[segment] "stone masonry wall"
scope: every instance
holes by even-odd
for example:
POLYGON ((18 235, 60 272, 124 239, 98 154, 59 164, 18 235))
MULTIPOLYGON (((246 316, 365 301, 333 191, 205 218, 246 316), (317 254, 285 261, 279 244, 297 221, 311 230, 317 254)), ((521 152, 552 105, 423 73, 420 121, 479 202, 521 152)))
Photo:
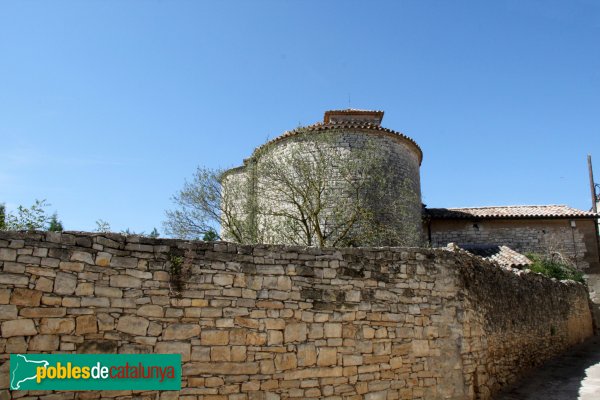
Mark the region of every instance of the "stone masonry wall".
POLYGON ((463 252, 414 248, 326 249, 274 246, 245 246, 221 242, 212 243, 130 237, 109 234, 0 232, 0 397, 37 399, 156 398, 157 392, 8 392, 8 354, 29 352, 126 353, 182 353, 182 391, 157 393, 161 399, 276 399, 301 398, 356 399, 484 399, 532 367, 592 334, 586 289, 582 284, 556 282, 534 274, 514 273, 463 252))

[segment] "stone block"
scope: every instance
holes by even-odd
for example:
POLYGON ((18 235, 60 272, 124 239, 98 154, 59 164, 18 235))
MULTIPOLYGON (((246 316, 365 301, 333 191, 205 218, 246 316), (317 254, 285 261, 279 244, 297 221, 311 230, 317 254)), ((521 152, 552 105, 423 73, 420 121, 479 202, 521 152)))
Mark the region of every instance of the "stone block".
POLYGON ((210 361, 210 351, 211 347, 206 346, 193 346, 192 351, 191 360, 196 361, 210 361))
POLYGON ((345 298, 347 302, 360 302, 361 300, 361 294, 360 290, 350 290, 345 293, 345 298))
POLYGON ((229 344, 229 332, 226 330, 202 330, 201 335, 201 345, 225 345, 229 344))
POLYGON ((86 354, 101 354, 106 353, 110 354, 117 353, 118 346, 118 342, 113 340, 90 340, 88 339, 77 345, 77 353, 86 354))
POLYGON ((307 323, 289 323, 285 328, 284 335, 284 339, 286 343, 295 342, 305 342, 307 338, 307 323))
POLYGON ((6 354, 21 353, 27 353, 27 343, 24 336, 16 336, 14 337, 9 337, 6 341, 6 345, 5 350, 6 354))
POLYGON ((234 277, 233 275, 225 274, 215 274, 213 277, 213 282, 215 285, 222 286, 229 286, 233 285, 234 277))
POLYGON ((138 308, 137 313, 137 315, 147 317, 154 317, 159 318, 164 317, 164 309, 162 306, 150 304, 147 304, 142 306, 138 308))
POLYGON ((106 313, 98 313, 97 315, 97 319, 98 327, 99 331, 110 331, 114 329, 114 321, 115 319, 110 315, 106 313))
POLYGON ((181 340, 195 338, 200 335, 200 326, 196 324, 169 324, 163 332, 163 340, 181 340))
POLYGON ((234 321, 236 325, 252 329, 258 329, 259 327, 259 322, 257 319, 251 318, 247 318, 239 316, 235 317, 234 321))
POLYGON ((317 353, 316 348, 314 344, 303 344, 297 346, 297 356, 298 366, 311 366, 316 364, 317 358, 317 353))
POLYGON ((365 325, 363 325, 362 328, 362 332, 363 338, 368 339, 373 339, 375 336, 375 329, 365 325))
POLYGON ((342 324, 340 323, 325 323, 324 326, 324 334, 326 338, 338 338, 342 337, 342 324))
POLYGON ((12 262, 7 262, 5 261, 3 266, 3 270, 5 273, 9 273, 22 274, 26 271, 26 267, 24 264, 12 262))
POLYGON ((255 362, 238 363, 230 362, 191 362, 183 365, 182 372, 182 376, 191 376, 207 374, 213 375, 253 375, 259 373, 259 364, 255 362))
POLYGON ((424 357, 429 355, 429 345, 427 340, 413 340, 412 343, 412 352, 413 356, 418 357, 424 357))
POLYGON ((44 258, 47 257, 48 253, 48 249, 46 248, 41 248, 37 247, 39 248, 34 248, 33 251, 32 255, 36 257, 40 257, 44 258))
MULTIPOLYGON (((63 297, 59 296, 48 295, 44 295, 41 299, 41 304, 47 306, 52 306, 59 307, 62 305, 63 301, 63 297)), ((53 316, 51 315, 42 315, 45 316, 53 316)), ((76 298, 71 298, 72 301, 76 298)), ((53 315, 56 316, 61 316, 59 315, 53 315)), ((67 303, 69 302, 64 302, 67 303)))
POLYGON ((242 345, 246 344, 247 329, 238 328, 228 329, 229 333, 229 344, 236 345, 242 345))
POLYGON ((254 332, 248 332, 246 336, 246 344, 250 346, 261 346, 267 343, 267 335, 266 333, 254 332))
POLYGON ((29 277, 17 274, 4 273, 4 272, 0 274, 0 284, 12 285, 19 286, 27 286, 29 282, 29 277))
POLYGON ((5 248, 0 248, 0 261, 16 261, 17 255, 17 251, 13 249, 5 248))
POLYGON ((389 362, 390 365, 392 369, 397 369, 402 367, 402 357, 392 357, 389 362))
POLYGON ((81 299, 78 297, 63 297, 62 304, 63 307, 81 307, 81 299))
POLYGON ((110 286, 114 287, 127 288, 141 288, 141 280, 135 277, 127 275, 114 275, 110 277, 110 286))
POLYGON ((153 276, 153 280, 157 281, 161 281, 165 282, 170 280, 170 276, 168 272, 164 271, 154 271, 153 276))
POLYGON ((54 284, 53 280, 49 279, 45 277, 41 277, 37 279, 35 289, 39 291, 49 293, 53 291, 53 284, 54 284))
POLYGON ((274 359, 275 367, 278 371, 282 371, 297 368, 297 359, 296 354, 292 353, 283 353, 281 354, 277 354, 274 359))
POLYGON ((308 368, 285 372, 283 375, 283 380, 302 380, 314 378, 330 378, 341 377, 343 374, 343 367, 335 367, 333 368, 308 368))
POLYGON ((58 268, 60 264, 60 260, 56 258, 51 258, 45 257, 41 259, 41 266, 53 268, 58 268))
POLYGON ((113 287, 104 286, 100 286, 96 285, 94 289, 95 296, 101 297, 116 298, 122 298, 123 296, 123 291, 120 289, 113 287))
POLYGON ((110 299, 111 307, 116 308, 137 308, 137 306, 135 302, 135 299, 129 298, 112 298, 110 299))
MULTIPOLYGON (((17 262, 24 264, 35 265, 40 265, 41 258, 32 256, 30 255, 24 254, 22 255, 18 255, 17 260, 17 262)), ((20 250, 16 252, 19 254, 24 251, 20 250)), ((27 252, 31 252, 30 248, 29 250, 25 250, 27 252)))
POLYGON ((74 319, 70 318, 42 318, 39 327, 40 333, 45 334, 72 334, 75 328, 75 323, 74 319))
POLYGON ((191 357, 191 344, 184 342, 158 342, 155 346, 155 353, 162 354, 182 354, 182 361, 185 362, 190 361, 191 357))
POLYGON ((111 262, 112 254, 105 252, 98 252, 95 259, 95 264, 99 266, 104 267, 108 266, 111 262))
POLYGON ((235 361, 239 362, 241 361, 245 361, 247 356, 247 350, 246 346, 231 346, 231 361, 235 361))
POLYGON ((323 324, 320 324, 314 323, 310 325, 310 328, 308 336, 311 339, 320 339, 324 337, 324 331, 323 324))
POLYGON ((4 289, 0 288, 0 304, 9 304, 11 294, 11 290, 9 289, 4 289))
POLYGON ((110 262, 110 265, 114 267, 131 268, 136 268, 138 263, 138 259, 133 257, 125 257, 113 256, 110 262))
POLYGON ((148 280, 152 279, 152 273, 147 271, 142 271, 138 269, 127 269, 126 272, 127 275, 142 279, 143 280, 148 280))
POLYGON ((283 332, 274 330, 271 330, 267 332, 267 342, 269 346, 274 346, 283 344, 283 332))
POLYGON ((337 364, 337 349, 332 347, 319 347, 318 349, 317 366, 328 366, 337 364))
POLYGON ((6 338, 14 336, 32 336, 38 333, 33 320, 31 319, 18 319, 16 320, 4 321, 1 325, 1 331, 2 337, 6 338))
POLYGON ((132 316, 123 316, 119 318, 117 325, 116 330, 130 334, 140 336, 145 336, 149 325, 149 321, 145 318, 132 316))
MULTIPOLYGON (((31 318, 56 317, 64 317, 66 314, 66 309, 63 307, 34 307, 30 308, 22 308, 20 311, 20 316, 31 318)), ((55 298, 59 301, 58 305, 62 304, 61 303, 61 298, 57 297, 55 298)))
POLYGON ((281 319, 273 319, 269 318, 264 320, 266 329, 269 330, 275 329, 278 330, 284 330, 285 328, 285 320, 281 319))
POLYGON ((93 283, 85 282, 83 283, 79 283, 77 286, 75 294, 78 296, 92 296, 94 293, 95 288, 93 283))
POLYGON ((79 251, 74 251, 71 256, 70 259, 72 261, 78 261, 86 263, 92 265, 94 264, 93 258, 91 254, 87 252, 79 251))
POLYGON ((162 325, 159 323, 153 322, 151 321, 148 328, 147 335, 156 337, 160 335, 162 332, 162 325))
POLYGON ((58 335, 51 335, 42 334, 33 336, 29 342, 28 347, 28 351, 53 351, 58 350, 60 342, 58 335))
POLYGON ((59 264, 59 268, 66 271, 81 272, 84 270, 84 264, 80 262, 69 262, 61 261, 59 264))
POLYGON ((95 333, 97 332, 97 319, 95 315, 84 315, 76 317, 76 334, 80 335, 84 334, 95 333))
POLYGON ((16 305, 0 305, 0 320, 13 320, 17 319, 18 311, 16 305))
POLYGON ((211 349, 211 361, 231 361, 231 348, 228 346, 213 346, 211 349))
POLYGON ((343 366, 355 366, 362 365, 363 361, 363 357, 359 355, 343 355, 342 359, 343 363, 343 366))
POLYGON ((67 273, 61 272, 57 272, 54 283, 54 293, 64 295, 69 295, 74 293, 76 288, 77 283, 77 279, 74 275, 67 273))

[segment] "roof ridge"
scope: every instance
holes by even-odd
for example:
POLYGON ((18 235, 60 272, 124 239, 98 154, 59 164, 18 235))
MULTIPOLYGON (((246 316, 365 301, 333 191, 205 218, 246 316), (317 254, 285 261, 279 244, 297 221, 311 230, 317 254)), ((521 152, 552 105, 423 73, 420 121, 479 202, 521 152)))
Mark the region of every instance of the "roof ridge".
POLYGON ((537 205, 525 204, 523 205, 509 205, 487 206, 464 207, 437 207, 435 208, 454 209, 474 209, 497 208, 508 208, 529 207, 566 207, 576 209, 572 207, 564 204, 549 204, 545 205, 539 204, 537 205))

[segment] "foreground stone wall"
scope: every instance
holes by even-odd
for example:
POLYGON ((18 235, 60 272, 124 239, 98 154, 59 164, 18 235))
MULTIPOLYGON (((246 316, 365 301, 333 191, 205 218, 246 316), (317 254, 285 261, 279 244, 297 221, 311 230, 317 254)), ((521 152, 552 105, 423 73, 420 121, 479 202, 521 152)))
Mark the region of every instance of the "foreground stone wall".
POLYGON ((576 267, 585 273, 593 306, 593 311, 596 321, 600 321, 600 261, 598 235, 596 228, 596 221, 592 218, 574 219, 575 227, 571 226, 571 218, 562 219, 480 220, 446 220, 436 219, 431 221, 429 228, 432 247, 442 247, 450 243, 456 243, 460 245, 488 244, 506 245, 524 254, 530 252, 544 254, 558 252, 571 260, 576 267))
MULTIPOLYGON (((189 242, 105 234, 0 232, 0 389, 2 398, 8 398, 8 354, 29 352, 182 353, 182 391, 160 393, 160 399, 282 399, 286 398, 445 399, 485 398, 529 369, 592 334, 586 289, 582 284, 557 282, 531 274, 517 274, 461 252, 412 248, 330 249, 272 246, 243 246, 230 243, 189 242)), ((10 396, 47 399, 156 397, 156 393, 108 392, 14 392, 10 396)))

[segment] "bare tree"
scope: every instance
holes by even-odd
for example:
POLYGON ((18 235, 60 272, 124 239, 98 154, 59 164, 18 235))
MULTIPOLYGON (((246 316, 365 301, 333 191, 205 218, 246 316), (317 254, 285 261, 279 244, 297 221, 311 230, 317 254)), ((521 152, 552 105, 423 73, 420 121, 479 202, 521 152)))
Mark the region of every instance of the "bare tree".
POLYGON ((239 192, 246 189, 242 187, 234 187, 224 190, 220 180, 223 172, 222 170, 199 167, 194 174, 192 181, 186 181, 183 187, 172 199, 176 205, 176 209, 166 211, 166 219, 163 224, 166 234, 187 239, 199 239, 204 237, 221 238, 217 233, 219 224, 227 232, 228 238, 241 243, 248 243, 248 237, 245 226, 245 220, 239 217, 236 211, 234 199, 239 196, 239 192))
POLYGON ((263 236, 271 232, 271 237, 265 237, 267 242, 278 242, 323 247, 337 247, 367 245, 400 245, 414 242, 420 220, 415 221, 414 229, 408 226, 398 229, 402 224, 406 225, 407 206, 414 203, 415 189, 406 181, 393 182, 399 178, 386 171, 386 155, 381 153, 368 138, 361 145, 351 149, 338 143, 336 134, 308 136, 303 140, 293 142, 281 151, 273 152, 267 147, 254 157, 257 180, 257 191, 261 193, 256 206, 257 225, 263 236), (393 195, 398 192, 388 190, 393 186, 407 186, 403 196, 393 195))

